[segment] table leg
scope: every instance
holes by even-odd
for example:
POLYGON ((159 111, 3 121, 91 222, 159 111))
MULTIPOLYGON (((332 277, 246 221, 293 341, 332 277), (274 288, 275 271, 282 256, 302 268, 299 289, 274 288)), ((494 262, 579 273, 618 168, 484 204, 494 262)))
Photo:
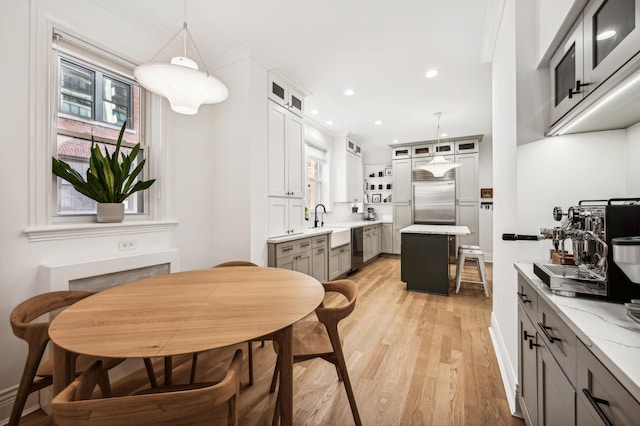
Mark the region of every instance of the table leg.
POLYGON ((53 350, 53 397, 59 393, 74 380, 75 372, 75 358, 67 351, 52 342, 53 350))
POLYGON ((172 357, 167 355, 164 359, 164 376, 165 384, 166 386, 171 385, 172 385, 172 357))
POLYGON ((277 341, 279 346, 280 374, 279 398, 280 402, 280 417, 282 426, 290 426, 293 422, 293 363, 292 340, 292 326, 288 326, 280 330, 276 335, 277 341))

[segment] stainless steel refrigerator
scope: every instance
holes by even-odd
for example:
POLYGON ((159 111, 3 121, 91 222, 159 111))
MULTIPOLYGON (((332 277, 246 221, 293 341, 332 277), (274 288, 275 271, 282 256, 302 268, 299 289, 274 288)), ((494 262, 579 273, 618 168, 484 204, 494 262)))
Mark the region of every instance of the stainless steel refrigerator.
MULTIPOLYGON (((456 194, 455 175, 452 169, 441 178, 423 175, 418 180, 415 172, 414 174, 413 189, 413 223, 418 224, 445 225, 456 225, 456 194)), ((456 259, 456 236, 449 236, 449 263, 455 263, 456 259)))
POLYGON ((455 225, 456 221, 455 186, 455 179, 439 178, 433 178, 433 180, 413 181, 413 220, 415 224, 424 224, 455 225))

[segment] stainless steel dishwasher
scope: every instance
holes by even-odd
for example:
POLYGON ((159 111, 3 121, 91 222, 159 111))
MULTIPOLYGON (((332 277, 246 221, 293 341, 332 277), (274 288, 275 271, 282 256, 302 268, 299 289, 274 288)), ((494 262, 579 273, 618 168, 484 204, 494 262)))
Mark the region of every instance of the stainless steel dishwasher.
POLYGON ((364 246, 363 237, 363 233, 364 227, 357 227, 351 229, 351 271, 354 271, 360 268, 363 264, 364 246))

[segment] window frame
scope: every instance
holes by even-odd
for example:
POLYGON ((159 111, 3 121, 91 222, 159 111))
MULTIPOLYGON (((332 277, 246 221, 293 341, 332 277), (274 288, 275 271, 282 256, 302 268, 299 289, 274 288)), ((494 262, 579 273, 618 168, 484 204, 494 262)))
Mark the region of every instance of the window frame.
MULTIPOLYGON (((148 191, 147 214, 128 215, 123 222, 116 224, 100 224, 95 222, 95 215, 78 216, 74 219, 54 220, 53 199, 54 176, 52 170, 53 143, 56 133, 57 98, 54 99, 52 88, 57 87, 55 68, 57 57, 53 49, 55 41, 54 33, 63 33, 82 45, 101 51, 109 58, 130 68, 136 66, 139 62, 121 51, 95 41, 85 34, 77 34, 58 17, 53 15, 51 10, 32 2, 29 47, 30 62, 29 75, 29 148, 28 223, 23 232, 31 242, 148 232, 174 231, 178 222, 172 218, 174 190, 166 181, 175 171, 170 159, 173 144, 165 127, 165 117, 170 112, 167 103, 159 96, 147 92, 142 95, 145 105, 143 115, 146 122, 145 128, 147 145, 146 175, 157 179, 148 191)), ((127 45, 120 46, 129 49, 127 45)))
MULTIPOLYGON (((122 147, 133 147, 136 142, 140 143, 141 159, 149 159, 149 149, 145 136, 146 119, 145 114, 145 91, 133 78, 133 64, 130 68, 130 76, 122 69, 118 69, 110 53, 96 47, 90 47, 59 30, 54 30, 52 50, 56 66, 52 70, 54 84, 50 89, 55 92, 52 97, 54 101, 52 108, 55 116, 51 150, 54 156, 58 157, 58 135, 90 141, 92 136, 98 142, 114 146, 117 141, 116 137, 102 136, 86 134, 65 128, 60 123, 60 118, 66 121, 70 120, 90 129, 92 134, 95 128, 110 132, 114 135, 120 131, 120 124, 113 124, 97 119, 98 115, 103 113, 103 82, 105 76, 129 85, 131 89, 129 104, 128 121, 124 140, 127 136, 135 138, 133 142, 122 141, 122 147), (64 113, 60 110, 62 99, 61 77, 63 61, 73 67, 93 74, 93 98, 92 117, 88 119, 77 115, 64 113), (139 109, 137 121, 135 123, 134 86, 138 87, 139 109)), ((52 174, 51 201, 52 223, 88 222, 93 221, 96 212, 61 212, 59 208, 58 177, 52 174)), ((149 190, 139 192, 131 196, 137 197, 142 206, 142 210, 134 212, 125 211, 125 218, 130 220, 136 217, 150 218, 149 197, 149 190)), ((140 179, 145 180, 149 179, 149 168, 145 167, 140 179)))
MULTIPOLYGON (((327 205, 329 187, 328 189, 329 182, 327 174, 328 172, 328 166, 327 151, 315 144, 308 141, 305 142, 305 172, 308 168, 310 159, 316 161, 319 166, 318 174, 318 178, 311 180, 317 184, 320 184, 317 196, 316 204, 320 203, 327 205)), ((310 179, 307 171, 305 174, 305 202, 309 208, 314 208, 315 205, 311 205, 309 186, 310 179)))

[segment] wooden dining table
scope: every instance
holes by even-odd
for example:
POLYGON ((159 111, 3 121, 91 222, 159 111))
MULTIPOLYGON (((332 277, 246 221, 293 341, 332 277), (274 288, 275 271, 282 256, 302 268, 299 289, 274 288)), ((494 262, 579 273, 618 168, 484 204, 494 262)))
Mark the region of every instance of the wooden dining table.
POLYGON ((293 380, 292 325, 313 311, 322 301, 324 294, 323 286, 313 277, 290 270, 267 267, 238 266, 182 272, 153 277, 129 283, 97 293, 72 305, 59 314, 50 324, 49 332, 53 345, 53 386, 54 396, 74 380, 74 369, 71 353, 101 357, 130 358, 169 357, 220 348, 254 339, 274 332, 282 363, 280 373, 280 412, 282 425, 292 425, 293 411, 293 380))

